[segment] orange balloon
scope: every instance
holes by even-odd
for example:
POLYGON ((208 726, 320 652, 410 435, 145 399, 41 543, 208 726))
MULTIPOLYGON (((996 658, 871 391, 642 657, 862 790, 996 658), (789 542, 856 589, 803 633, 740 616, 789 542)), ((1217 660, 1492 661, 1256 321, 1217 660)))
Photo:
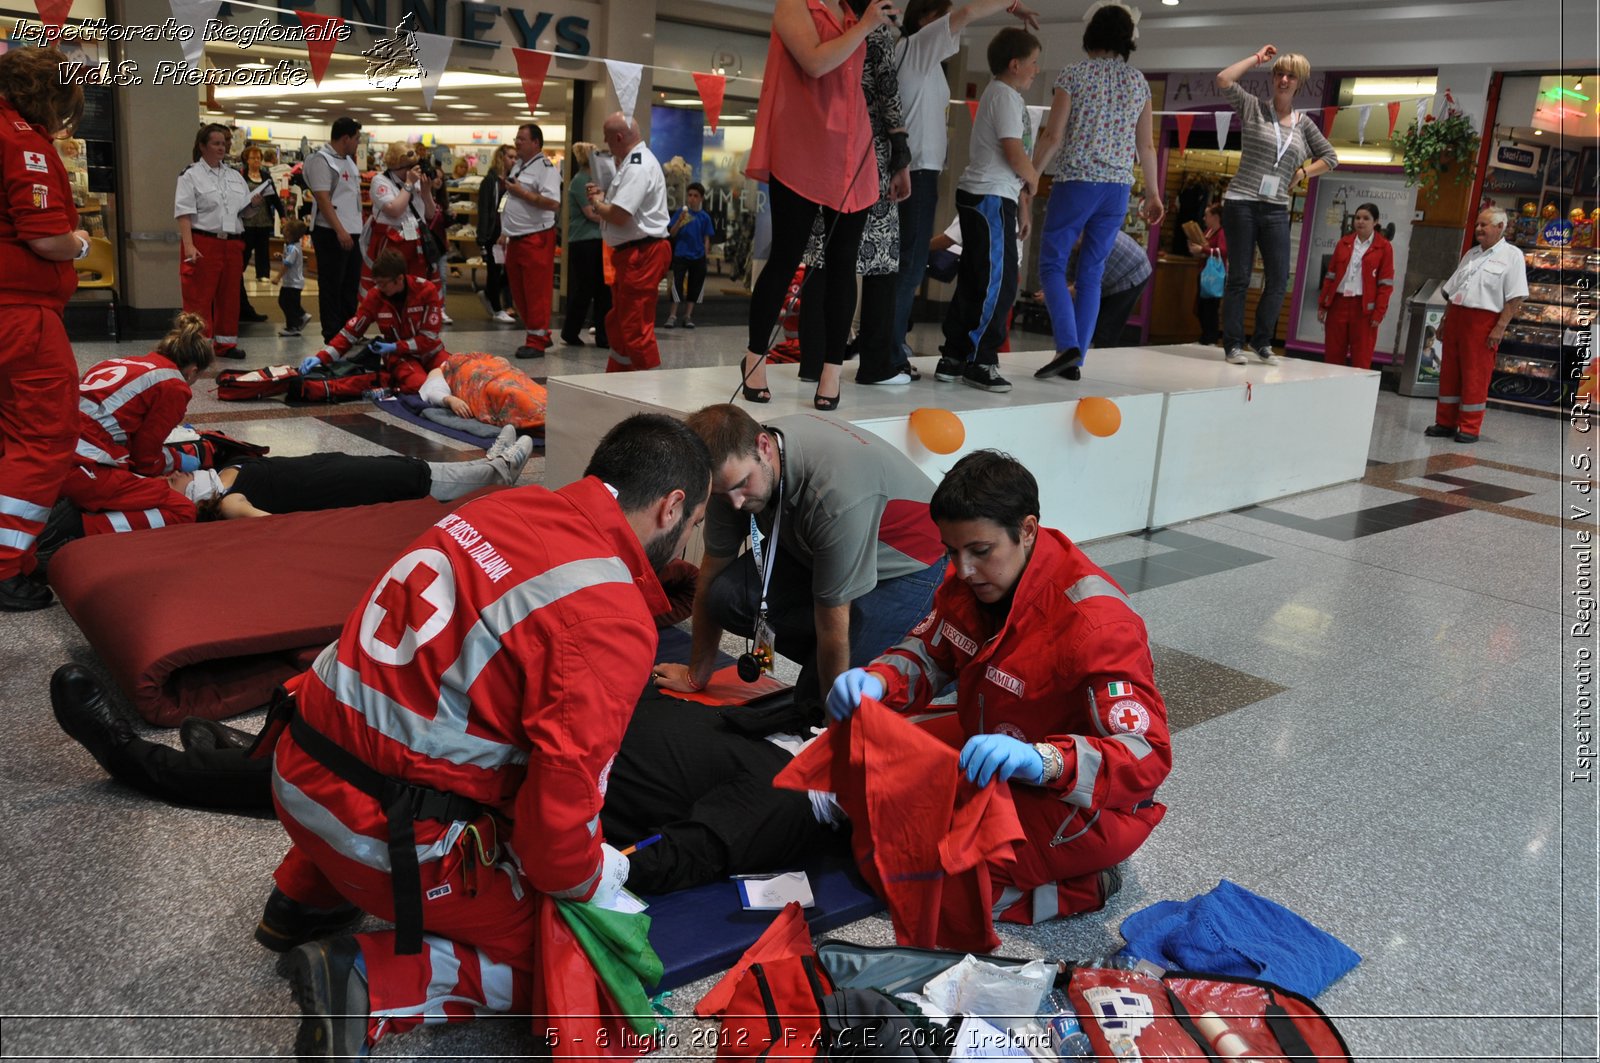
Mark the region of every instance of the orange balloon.
POLYGON ((1079 400, 1075 415, 1089 433, 1098 437, 1109 437, 1119 430, 1122 418, 1119 407, 1110 399, 1091 396, 1079 400))
POLYGON ((935 453, 946 454, 952 453, 961 447, 965 438, 965 428, 958 416, 948 410, 935 408, 919 408, 911 412, 909 423, 917 437, 927 449, 935 453))

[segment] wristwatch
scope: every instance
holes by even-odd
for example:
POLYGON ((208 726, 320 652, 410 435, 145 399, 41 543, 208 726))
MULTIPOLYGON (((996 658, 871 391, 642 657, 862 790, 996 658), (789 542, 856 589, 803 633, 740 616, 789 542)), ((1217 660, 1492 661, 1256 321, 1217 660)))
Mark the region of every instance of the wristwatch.
POLYGON ((79 250, 74 260, 81 260, 85 258, 89 255, 91 248, 90 240, 80 237, 79 240, 79 250))

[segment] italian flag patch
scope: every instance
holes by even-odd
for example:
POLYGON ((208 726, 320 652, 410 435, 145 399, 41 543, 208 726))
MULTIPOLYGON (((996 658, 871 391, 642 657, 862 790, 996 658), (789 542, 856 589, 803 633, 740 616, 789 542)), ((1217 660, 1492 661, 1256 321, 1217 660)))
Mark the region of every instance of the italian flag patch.
POLYGON ((1123 682, 1110 682, 1107 687, 1108 696, 1113 697, 1119 697, 1131 695, 1133 692, 1133 688, 1131 684, 1123 682))

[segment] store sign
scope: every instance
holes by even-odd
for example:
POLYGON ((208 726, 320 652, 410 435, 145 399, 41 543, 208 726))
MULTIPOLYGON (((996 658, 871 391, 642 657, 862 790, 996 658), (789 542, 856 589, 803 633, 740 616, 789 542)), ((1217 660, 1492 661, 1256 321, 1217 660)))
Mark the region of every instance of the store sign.
POLYGON ((1495 168, 1525 173, 1537 173, 1543 149, 1497 140, 1492 163, 1495 168))
MULTIPOLYGON (((1164 110, 1188 110, 1208 106, 1230 106, 1229 101, 1224 93, 1216 87, 1216 74, 1185 74, 1169 78, 1164 110)), ((1312 77, 1299 86, 1293 101, 1297 108, 1311 108, 1317 106, 1323 98, 1325 75, 1313 73, 1312 77)), ((1271 73, 1263 70, 1239 78, 1237 82, 1246 92, 1264 100, 1272 98, 1271 73)))
MULTIPOLYGON (((577 57, 593 53, 591 34, 599 21, 601 7, 598 3, 576 2, 523 7, 519 5, 457 0, 278 0, 280 26, 299 28, 298 10, 340 16, 350 23, 368 24, 354 29, 373 37, 381 32, 367 27, 393 27, 409 14, 415 31, 459 38, 463 46, 496 49, 509 46, 546 50, 577 57)), ((260 21, 259 8, 234 8, 224 1, 216 16, 225 21, 260 21)))

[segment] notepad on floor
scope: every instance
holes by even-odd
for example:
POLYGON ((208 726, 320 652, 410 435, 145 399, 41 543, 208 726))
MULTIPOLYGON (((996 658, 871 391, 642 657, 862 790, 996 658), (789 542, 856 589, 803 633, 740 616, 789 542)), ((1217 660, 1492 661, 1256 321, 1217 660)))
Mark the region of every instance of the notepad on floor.
POLYGON ((769 876, 739 878, 737 882, 743 907, 747 910, 780 910, 791 902, 799 902, 802 907, 810 908, 816 904, 806 872, 796 871, 769 876))

